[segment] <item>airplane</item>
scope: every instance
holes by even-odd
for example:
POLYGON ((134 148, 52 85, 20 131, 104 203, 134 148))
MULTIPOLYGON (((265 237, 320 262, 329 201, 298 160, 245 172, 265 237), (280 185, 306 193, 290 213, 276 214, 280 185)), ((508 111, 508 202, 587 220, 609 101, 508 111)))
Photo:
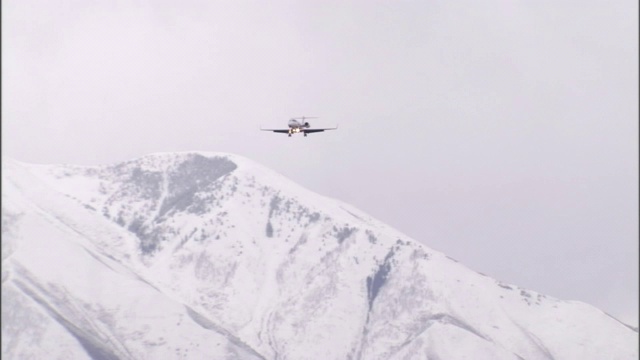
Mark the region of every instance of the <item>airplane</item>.
POLYGON ((337 126, 334 128, 325 128, 311 129, 309 122, 306 122, 305 119, 314 119, 318 117, 307 117, 303 116, 301 117, 291 118, 288 123, 289 129, 260 129, 263 131, 270 131, 278 133, 287 133, 290 138, 292 134, 302 132, 306 138, 308 133, 322 132, 326 130, 334 130, 338 128, 337 126))

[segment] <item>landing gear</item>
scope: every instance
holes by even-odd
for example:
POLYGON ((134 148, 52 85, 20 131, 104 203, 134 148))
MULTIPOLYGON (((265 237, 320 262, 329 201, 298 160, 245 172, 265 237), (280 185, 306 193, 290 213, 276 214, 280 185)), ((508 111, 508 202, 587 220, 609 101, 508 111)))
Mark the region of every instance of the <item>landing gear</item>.
POLYGON ((305 131, 304 136, 307 137, 307 133, 305 131))

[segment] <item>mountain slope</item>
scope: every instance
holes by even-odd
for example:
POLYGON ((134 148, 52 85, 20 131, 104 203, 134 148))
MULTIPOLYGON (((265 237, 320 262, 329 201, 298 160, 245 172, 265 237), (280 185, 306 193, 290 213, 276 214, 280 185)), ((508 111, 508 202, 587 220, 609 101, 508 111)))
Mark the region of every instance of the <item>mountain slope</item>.
POLYGON ((52 351, 64 358, 179 358, 349 359, 600 359, 605 358, 628 359, 638 358, 638 333, 588 304, 555 299, 478 274, 442 254, 432 250, 350 206, 310 192, 275 173, 241 157, 228 154, 191 152, 154 154, 111 166, 30 165, 8 160, 3 161, 3 313, 2 322, 3 354, 19 357, 35 350, 23 344, 36 341, 45 352, 52 351))

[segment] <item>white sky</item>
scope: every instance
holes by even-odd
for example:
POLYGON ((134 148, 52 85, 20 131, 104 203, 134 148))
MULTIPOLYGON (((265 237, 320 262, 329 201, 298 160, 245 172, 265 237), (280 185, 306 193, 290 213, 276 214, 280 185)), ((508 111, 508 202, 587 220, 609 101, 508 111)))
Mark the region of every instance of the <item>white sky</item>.
POLYGON ((350 203, 410 236, 493 278, 563 299, 585 301, 634 326, 638 326, 638 1, 278 1, 112 1, 8 0, 2 2, 2 146, 4 155, 26 162, 93 164, 113 163, 155 152, 198 150, 230 152, 252 158, 314 191, 350 203), (320 116, 311 122, 313 126, 341 126, 338 131, 294 137, 258 131, 259 126, 284 127, 291 116, 320 116))

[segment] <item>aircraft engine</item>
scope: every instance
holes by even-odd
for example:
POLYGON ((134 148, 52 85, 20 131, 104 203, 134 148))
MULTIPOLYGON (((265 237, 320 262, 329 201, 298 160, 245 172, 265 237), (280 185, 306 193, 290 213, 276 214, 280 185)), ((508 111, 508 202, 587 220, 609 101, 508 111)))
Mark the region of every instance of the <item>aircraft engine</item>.
POLYGON ((304 125, 305 128, 309 128, 310 126, 309 122, 305 122, 304 125))

